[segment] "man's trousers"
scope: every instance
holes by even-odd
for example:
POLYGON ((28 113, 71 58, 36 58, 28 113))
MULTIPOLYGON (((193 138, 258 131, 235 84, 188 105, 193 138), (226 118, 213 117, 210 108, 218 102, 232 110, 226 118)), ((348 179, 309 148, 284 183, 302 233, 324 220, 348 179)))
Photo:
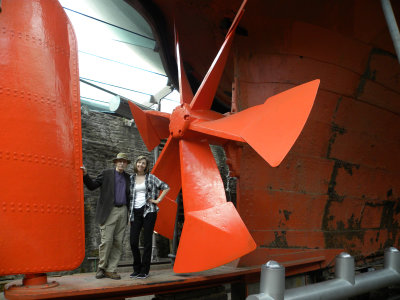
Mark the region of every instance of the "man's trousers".
POLYGON ((125 205, 121 207, 113 207, 105 223, 100 226, 101 243, 99 247, 99 268, 100 268, 108 272, 115 272, 117 268, 120 258, 122 254, 122 244, 124 236, 127 223, 127 208, 125 205))

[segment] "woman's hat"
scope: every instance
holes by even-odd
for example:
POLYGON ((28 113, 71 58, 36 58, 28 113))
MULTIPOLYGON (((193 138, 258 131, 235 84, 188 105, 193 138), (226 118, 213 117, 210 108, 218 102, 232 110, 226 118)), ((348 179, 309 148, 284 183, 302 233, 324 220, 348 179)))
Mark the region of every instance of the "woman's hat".
POLYGON ((129 165, 131 163, 131 160, 128 159, 128 155, 125 153, 118 153, 116 158, 113 159, 114 164, 117 160, 126 160, 129 165))

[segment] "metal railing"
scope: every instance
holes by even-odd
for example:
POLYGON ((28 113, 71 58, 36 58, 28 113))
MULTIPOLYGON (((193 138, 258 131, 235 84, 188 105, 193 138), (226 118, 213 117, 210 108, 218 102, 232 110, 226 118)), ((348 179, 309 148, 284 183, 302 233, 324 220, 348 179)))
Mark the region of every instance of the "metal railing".
POLYGON ((335 279, 300 287, 285 290, 285 267, 274 261, 270 261, 261 267, 260 288, 260 293, 248 296, 245 300, 291 300, 342 299, 373 291, 381 288, 400 283, 400 251, 393 246, 385 250, 384 259, 384 267, 383 269, 355 275, 354 264, 354 257, 344 252, 340 254, 336 257, 335 272, 335 279))

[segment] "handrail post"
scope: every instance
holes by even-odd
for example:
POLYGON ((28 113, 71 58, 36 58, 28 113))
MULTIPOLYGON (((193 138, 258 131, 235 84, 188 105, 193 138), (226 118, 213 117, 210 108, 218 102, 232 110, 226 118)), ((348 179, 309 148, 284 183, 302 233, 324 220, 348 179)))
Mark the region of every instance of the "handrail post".
POLYGON ((393 247, 388 247, 390 248, 385 249, 384 258, 384 268, 389 268, 394 270, 399 273, 400 273, 400 252, 397 248, 393 247))
POLYGON ((349 254, 345 252, 343 252, 336 256, 335 271, 335 278, 339 279, 343 279, 347 281, 353 285, 355 284, 355 268, 354 257, 353 257, 349 254))
POLYGON ((285 280, 285 268, 275 261, 270 261, 261 267, 260 290, 259 294, 247 296, 246 300, 307 300, 330 299, 342 299, 366 293, 386 287, 400 282, 400 251, 393 247, 385 249, 384 258, 384 268, 379 270, 355 275, 355 262, 354 257, 345 252, 340 253, 336 258, 335 263, 335 279, 325 281, 295 288, 284 290, 285 280))
POLYGON ((275 261, 272 260, 261 266, 260 287, 260 294, 247 296, 246 300, 284 300, 285 282, 285 269, 282 265, 275 261))

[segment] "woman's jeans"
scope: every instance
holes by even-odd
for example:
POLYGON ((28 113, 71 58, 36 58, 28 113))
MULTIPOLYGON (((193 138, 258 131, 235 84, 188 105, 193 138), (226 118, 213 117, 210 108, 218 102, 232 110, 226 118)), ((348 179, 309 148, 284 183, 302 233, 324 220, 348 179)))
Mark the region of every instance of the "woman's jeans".
POLYGON ((151 258, 152 250, 152 240, 153 232, 157 216, 157 212, 151 212, 146 215, 147 216, 143 218, 144 206, 138 209, 134 209, 134 220, 131 224, 130 233, 130 240, 131 248, 134 260, 133 265, 134 272, 148 274, 150 269, 151 258), (141 258, 139 247, 139 238, 142 227, 144 228, 144 248, 142 257, 141 258))

